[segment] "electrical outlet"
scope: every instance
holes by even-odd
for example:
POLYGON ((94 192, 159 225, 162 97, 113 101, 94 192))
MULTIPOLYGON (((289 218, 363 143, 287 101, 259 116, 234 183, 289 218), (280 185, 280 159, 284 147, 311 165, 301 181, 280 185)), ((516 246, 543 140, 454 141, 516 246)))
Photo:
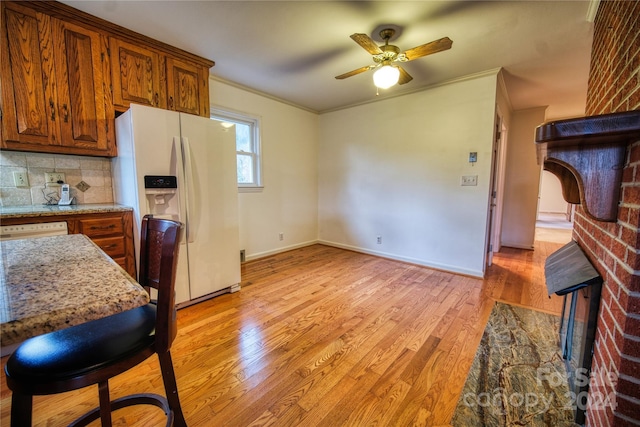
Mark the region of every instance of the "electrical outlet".
POLYGON ((279 240, 282 241, 284 240, 284 234, 285 233, 281 232, 279 234, 279 240))
POLYGON ((378 244, 382 244, 382 238, 381 236, 377 236, 376 239, 376 243, 378 244))
POLYGON ((27 187, 29 186, 28 181, 28 173, 26 172, 22 172, 14 171, 13 173, 14 183, 16 187, 27 187))
POLYGON ((470 176, 462 176, 461 181, 461 186, 477 186, 477 180, 478 176, 477 175, 474 175, 470 176))
POLYGON ((59 186, 63 183, 65 183, 65 174, 61 172, 48 172, 50 173, 45 173, 45 185, 48 187, 52 187, 59 186))

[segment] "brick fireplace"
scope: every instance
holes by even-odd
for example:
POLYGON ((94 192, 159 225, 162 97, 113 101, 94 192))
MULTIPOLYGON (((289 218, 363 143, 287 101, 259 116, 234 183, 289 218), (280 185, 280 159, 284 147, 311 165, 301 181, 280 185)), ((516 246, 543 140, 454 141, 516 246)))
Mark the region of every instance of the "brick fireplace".
MULTIPOLYGON (((621 196, 616 222, 601 222, 590 218, 578 206, 574 228, 574 236, 604 280, 596 337, 587 415, 587 426, 640 426, 640 140, 628 145, 621 189, 621 196)), ((623 112, 640 109, 640 1, 601 1, 596 18, 586 108, 586 116, 623 112)))

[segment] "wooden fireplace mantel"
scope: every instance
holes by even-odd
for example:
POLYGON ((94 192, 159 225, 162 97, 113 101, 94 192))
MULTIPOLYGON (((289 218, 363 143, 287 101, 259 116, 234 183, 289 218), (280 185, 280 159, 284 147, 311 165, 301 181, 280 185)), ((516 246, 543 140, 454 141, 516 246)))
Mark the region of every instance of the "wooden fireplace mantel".
POLYGON ((560 180, 564 199, 570 204, 582 204, 586 214, 594 219, 601 221, 616 221, 627 146, 640 139, 640 110, 548 122, 536 127, 536 140, 538 164, 543 164, 543 168, 557 176, 560 180))

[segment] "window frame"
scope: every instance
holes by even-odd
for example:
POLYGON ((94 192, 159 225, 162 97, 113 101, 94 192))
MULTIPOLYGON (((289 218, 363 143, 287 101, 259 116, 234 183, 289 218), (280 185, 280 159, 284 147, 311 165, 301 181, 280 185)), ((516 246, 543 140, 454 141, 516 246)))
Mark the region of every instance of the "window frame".
POLYGON ((248 125, 250 128, 252 152, 238 151, 236 143, 236 165, 239 154, 247 155, 248 154, 252 157, 253 163, 253 171, 254 181, 251 183, 240 183, 236 181, 239 192, 251 192, 260 191, 264 188, 263 184, 262 171, 261 128, 260 117, 237 111, 232 111, 226 108, 210 106, 210 118, 221 121, 225 121, 237 124, 248 125))

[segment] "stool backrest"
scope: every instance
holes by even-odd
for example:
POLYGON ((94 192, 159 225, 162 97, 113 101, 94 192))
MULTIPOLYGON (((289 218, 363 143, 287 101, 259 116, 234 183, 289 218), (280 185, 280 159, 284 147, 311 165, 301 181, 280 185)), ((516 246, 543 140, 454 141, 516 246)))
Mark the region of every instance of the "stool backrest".
POLYGON ((138 281, 148 292, 152 287, 158 291, 155 339, 155 345, 157 353, 169 351, 177 332, 175 298, 175 283, 178 255, 180 230, 183 224, 176 221, 154 218, 150 215, 145 215, 142 220, 141 231, 139 276, 138 281))

